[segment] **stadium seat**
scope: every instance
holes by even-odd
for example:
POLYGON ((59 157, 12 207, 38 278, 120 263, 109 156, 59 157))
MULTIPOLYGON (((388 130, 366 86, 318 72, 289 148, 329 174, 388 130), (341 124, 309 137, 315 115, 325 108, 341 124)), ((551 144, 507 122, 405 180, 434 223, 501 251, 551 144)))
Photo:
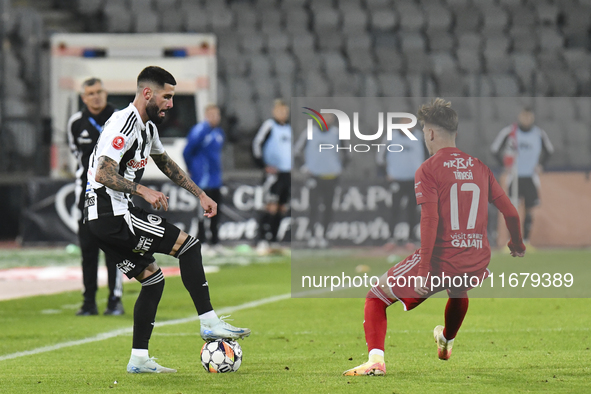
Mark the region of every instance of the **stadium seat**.
POLYGON ((181 8, 181 12, 183 15, 183 22, 184 30, 188 32, 204 32, 208 30, 209 26, 209 17, 205 10, 194 4, 191 6, 186 6, 181 8))
POLYGON ((127 33, 131 31, 132 25, 132 18, 130 13, 126 9, 122 8, 110 8, 110 11, 104 10, 105 13, 106 31, 110 33, 127 33))
POLYGON ((397 27, 397 21, 398 23, 397 15, 392 8, 388 7, 389 8, 375 8, 370 11, 369 24, 371 30, 392 31, 397 27))
POLYGON ((483 69, 481 56, 476 53, 470 49, 458 49, 457 52, 458 64, 461 70, 468 73, 480 73, 483 69))
POLYGON ((360 89, 360 97, 378 97, 380 93, 379 85, 375 75, 369 73, 361 74, 360 89))
POLYGON ((341 73, 347 71, 347 63, 345 59, 340 52, 334 51, 323 53, 322 52, 321 56, 323 64, 323 68, 325 72, 329 75, 335 73, 341 73))
POLYGON ((233 107, 234 111, 233 112, 236 116, 238 120, 236 127, 239 132, 244 134, 251 135, 257 131, 261 124, 261 119, 259 115, 257 108, 252 102, 244 100, 240 100, 235 103, 233 107))
POLYGON ((295 60, 292 55, 286 52, 279 52, 270 57, 276 75, 280 77, 288 77, 296 73, 297 67, 295 60))
POLYGON ((315 37, 310 33, 305 33, 303 34, 293 34, 291 37, 291 45, 292 51, 297 57, 301 53, 313 53, 315 50, 315 37))
POLYGON ((438 52, 431 52, 430 56, 433 67, 433 71, 435 75, 440 75, 449 72, 456 72, 458 68, 456 60, 449 52, 443 51, 438 52))
POLYGON ((479 9, 473 6, 465 6, 455 10, 455 25, 454 30, 457 34, 461 34, 467 32, 474 32, 479 30, 481 26, 481 15, 479 9))
POLYGON ((13 147, 20 156, 27 158, 31 158, 36 154, 39 143, 39 139, 37 135, 37 130, 35 126, 32 122, 24 120, 12 120, 7 123, 7 129, 11 134, 15 146, 13 147))
POLYGON ((426 23, 426 19, 421 10, 418 6, 413 3, 409 2, 397 2, 396 7, 400 16, 399 21, 399 28, 404 32, 416 32, 421 31, 424 27, 426 23))
POLYGON ((483 29, 486 33, 483 34, 488 35, 488 32, 501 32, 505 30, 509 24, 509 17, 505 9, 496 6, 492 7, 488 6, 485 8, 481 7, 482 11, 483 21, 483 29))
POLYGON ((209 23, 213 32, 228 31, 232 30, 234 22, 233 14, 224 9, 214 9, 208 12, 210 21, 209 23))
POLYGON ((377 61, 376 69, 381 72, 389 72, 402 73, 405 69, 406 64, 404 55, 394 48, 379 47, 374 50, 377 61))
POLYGON ((345 34, 349 35, 353 34, 358 34, 366 29, 368 22, 368 17, 366 12, 361 9, 357 9, 347 10, 347 12, 343 12, 345 10, 341 9, 343 15, 342 30, 345 34))
POLYGON ((547 2, 541 2, 536 4, 535 11, 537 15, 537 19, 540 25, 545 26, 554 26, 558 23, 559 10, 557 5, 547 2))
POLYGON ((508 54, 504 50, 490 49, 487 48, 483 53, 484 64, 487 73, 492 73, 496 74, 503 73, 509 73, 512 69, 512 61, 508 54))
POLYGON ((245 32, 239 36, 239 47, 243 53, 250 54, 262 53, 265 48, 265 37, 259 32, 252 31, 250 32, 245 32))
POLYGON ((520 79, 521 83, 526 89, 526 90, 531 92, 533 72, 537 69, 537 63, 535 57, 529 53, 513 52, 511 56, 513 64, 513 69, 515 73, 520 79))
POLYGON ((495 96, 500 97, 512 97, 516 96, 520 94, 520 88, 518 82, 515 77, 510 74, 494 74, 490 76, 490 80, 493 86, 494 90, 495 96))
POLYGON ((567 97, 558 97, 553 99, 553 109, 555 120, 562 121, 566 124, 572 123, 576 121, 578 122, 580 119, 578 112, 578 108, 576 102, 579 98, 567 97))
POLYGON ((450 10, 440 4, 436 3, 425 3, 424 5, 425 19, 427 32, 436 31, 449 31, 452 25, 453 21, 453 16, 450 10))
POLYGON ((275 54, 275 53, 280 54, 283 52, 288 51, 290 47, 290 37, 286 33, 280 32, 274 32, 266 35, 265 38, 265 46, 269 52, 275 54))
POLYGON ((303 74, 304 95, 311 97, 326 97, 330 95, 331 91, 331 87, 328 82, 326 78, 320 74, 316 72, 312 72, 303 74))
POLYGON ((332 8, 320 8, 313 13, 313 22, 314 30, 318 33, 324 33, 330 31, 334 32, 338 32, 340 28, 341 18, 340 12, 332 8))
POLYGON ((251 33, 252 32, 256 31, 258 27, 257 16, 254 10, 250 9, 242 10, 241 9, 240 13, 234 11, 234 18, 236 21, 236 31, 240 34, 247 32, 251 33))
POLYGON ((152 9, 152 4, 153 6, 152 0, 127 0, 129 8, 134 14, 137 13, 149 11, 153 10, 152 9))
POLYGON ((253 89, 249 81, 244 78, 236 77, 229 77, 227 86, 228 88, 228 95, 231 101, 238 99, 249 101, 252 99, 254 94, 253 89))
POLYGON ((400 76, 386 73, 376 75, 383 95, 389 97, 408 97, 408 87, 405 79, 400 76))
POLYGON ((472 74, 464 76, 464 83, 468 92, 468 96, 479 97, 490 97, 494 96, 494 88, 488 76, 484 74, 472 74))
POLYGON ((429 49, 432 51, 445 51, 452 52, 455 48, 456 44, 455 35, 451 34, 446 31, 432 30, 430 29, 426 32, 429 49))
POLYGON ((250 57, 250 75, 258 79, 258 77, 268 77, 271 73, 272 68, 270 60, 268 56, 264 54, 252 54, 250 57))
POLYGON ((557 29, 553 27, 544 27, 537 31, 539 39, 540 44, 540 48, 542 52, 553 51, 558 51, 562 49, 564 45, 564 39, 557 29))
POLYGON ((158 15, 154 12, 148 9, 133 14, 133 31, 137 33, 153 33, 158 32, 160 28, 159 23, 160 21, 158 15))
POLYGON ((460 73, 452 69, 449 69, 442 72, 437 78, 438 94, 445 97, 462 97, 466 95, 466 92, 464 86, 464 81, 460 73))
POLYGON ((279 97, 296 97, 295 90, 295 86, 294 81, 292 75, 284 75, 282 76, 278 76, 277 83, 278 87, 279 97))
POLYGON ((77 12, 83 15, 89 16, 93 16, 101 12, 101 8, 103 5, 103 0, 76 0, 76 8, 77 12))
POLYGON ((389 7, 393 4, 391 0, 365 0, 366 5, 368 9, 374 9, 379 8, 383 9, 384 8, 389 7))
POLYGON ((553 72, 547 76, 547 81, 549 82, 553 96, 560 97, 570 97, 576 95, 578 89, 576 81, 570 73, 563 71, 557 71, 559 70, 553 72))
POLYGON ((359 75, 345 72, 341 73, 337 73, 328 75, 332 83, 332 95, 335 97, 347 97, 352 96, 357 97, 359 92, 360 84, 360 80, 359 75))
POLYGON ((291 9, 286 12, 284 29, 288 32, 293 33, 302 33, 306 34, 309 30, 310 19, 307 11, 303 9, 291 9))
POLYGON ((260 29, 263 33, 272 34, 281 30, 282 22, 283 17, 281 11, 275 8, 264 8, 259 10, 259 23, 260 29))
POLYGON ((179 9, 173 8, 167 8, 166 10, 160 11, 161 17, 160 25, 161 27, 161 31, 170 33, 182 31, 184 30, 184 18, 183 13, 179 9))
POLYGON ((351 69, 355 71, 365 73, 374 71, 375 62, 376 63, 373 57, 372 52, 369 48, 365 49, 359 49, 347 51, 347 55, 351 69))
POLYGON ((483 47, 483 40, 481 34, 471 32, 467 32, 457 35, 458 39, 458 50, 467 50, 472 51, 477 53, 481 51, 483 47))
POLYGON ((529 52, 533 53, 537 50, 539 45, 538 36, 536 35, 534 30, 529 27, 525 26, 518 25, 513 27, 510 31, 510 36, 512 37, 513 45, 513 51, 522 52, 529 52))
POLYGON ((317 34, 317 41, 319 49, 322 51, 341 50, 343 45, 344 36, 338 31, 325 31, 317 34))
POLYGON ((262 101, 262 100, 270 102, 278 96, 277 91, 277 86, 274 78, 266 76, 256 75, 252 81, 252 85, 254 88, 255 94, 257 98, 257 101, 262 101))

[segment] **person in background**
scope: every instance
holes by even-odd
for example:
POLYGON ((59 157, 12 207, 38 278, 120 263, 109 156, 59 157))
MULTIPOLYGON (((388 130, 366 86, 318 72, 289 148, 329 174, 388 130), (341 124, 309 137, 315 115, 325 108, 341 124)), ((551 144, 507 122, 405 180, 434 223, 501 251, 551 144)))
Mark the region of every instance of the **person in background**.
POLYGON ((291 194, 291 173, 292 163, 291 156, 292 130, 289 121, 289 106, 282 100, 275 100, 273 110, 273 118, 266 120, 261 126, 252 143, 253 155, 258 164, 264 168, 265 210, 259 219, 259 241, 257 247, 257 252, 262 255, 271 252, 269 242, 273 243, 277 241, 277 234, 282 219, 288 211, 291 194))
MULTIPOLYGON (((83 295, 83 304, 76 314, 80 316, 97 315, 96 293, 98 288, 97 275, 98 271, 99 249, 97 242, 88 229, 82 218, 85 196, 89 158, 101 134, 104 125, 114 112, 115 108, 107 102, 107 94, 100 79, 96 78, 89 78, 82 83, 81 99, 86 107, 71 116, 67 125, 67 130, 70 148, 77 160, 76 181, 76 205, 78 209, 78 236, 82 257, 82 266, 84 290, 83 295)), ((116 266, 116 262, 107 256, 105 257, 108 274, 109 296, 105 315, 120 315, 125 312, 121 302, 122 292, 122 276, 116 266)))
MULTIPOLYGON (((386 177, 392 197, 392 217, 390 222, 392 226, 392 242, 401 245, 406 245, 414 248, 414 244, 418 243, 419 239, 417 235, 420 218, 419 208, 416 203, 414 178, 416 171, 428 156, 423 139, 423 132, 416 129, 411 131, 418 141, 413 141, 400 130, 392 135, 392 141, 385 140, 381 142, 387 145, 401 145, 403 149, 398 146, 394 146, 390 149, 379 149, 376 159, 378 166, 385 166, 386 177)), ((409 120, 405 118, 400 121, 409 120)))
POLYGON ((301 133, 294 150, 298 158, 303 152, 304 158, 304 165, 301 170, 310 175, 306 183, 309 189, 309 214, 311 235, 307 246, 324 248, 328 246, 326 238, 326 233, 333 218, 333 202, 336 188, 339 183, 339 179, 342 172, 346 156, 344 152, 339 153, 334 150, 320 152, 319 148, 321 144, 339 145, 338 127, 335 123, 335 116, 331 113, 322 115, 327 125, 322 124, 322 129, 316 124, 312 125, 312 139, 308 141, 306 129, 301 133), (324 209, 320 212, 321 204, 324 209))
POLYGON ((507 184, 509 184, 509 197, 514 195, 513 183, 517 183, 517 199, 513 201, 516 205, 520 199, 524 199, 525 211, 523 229, 524 244, 529 245, 530 238, 533 221, 533 210, 540 202, 539 196, 540 182, 539 174, 554 150, 553 146, 546 132, 535 124, 535 116, 531 108, 525 106, 518 115, 518 122, 508 126, 501 130, 491 145, 491 151, 508 172, 507 184), (513 181, 517 176, 517 182, 513 181))
MULTIPOLYGON (((221 194, 222 178, 222 150, 225 140, 224 131, 219 127, 221 119, 219 106, 210 103, 205 109, 205 120, 194 126, 189 132, 186 145, 183 154, 187 168, 192 180, 209 196, 220 206, 222 198, 221 194)), ((198 238, 203 242, 203 246, 209 244, 213 252, 221 252, 218 233, 219 223, 219 214, 209 219, 209 228, 210 236, 207 232, 204 218, 200 218, 199 223, 198 238)))

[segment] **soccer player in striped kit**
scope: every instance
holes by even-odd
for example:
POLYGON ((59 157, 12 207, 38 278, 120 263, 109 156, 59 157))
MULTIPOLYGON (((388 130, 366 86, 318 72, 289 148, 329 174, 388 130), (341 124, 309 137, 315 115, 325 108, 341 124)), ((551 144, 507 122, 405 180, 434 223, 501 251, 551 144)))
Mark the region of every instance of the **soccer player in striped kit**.
POLYGON ((85 218, 92 233, 98 238, 99 246, 109 256, 118 261, 117 266, 128 278, 136 278, 142 286, 134 308, 133 342, 131 355, 127 368, 128 373, 171 373, 177 370, 160 366, 149 355, 148 348, 157 310, 164 288, 164 277, 162 271, 155 262, 154 253, 168 254, 178 258, 183 283, 190 295, 197 311, 201 325, 200 334, 204 340, 243 338, 251 334, 249 329, 233 327, 217 316, 211 304, 208 285, 203 268, 200 242, 159 216, 145 211, 133 205, 131 199, 134 195, 143 198, 155 209, 168 210, 167 197, 162 192, 143 186, 140 182, 149 156, 168 178, 197 197, 207 217, 212 217, 217 214, 217 204, 199 188, 181 168, 169 157, 160 141, 156 125, 161 124, 172 107, 176 81, 170 73, 159 67, 151 66, 146 68, 138 75, 136 95, 133 102, 126 108, 115 113, 107 122, 90 159, 85 205, 85 218))

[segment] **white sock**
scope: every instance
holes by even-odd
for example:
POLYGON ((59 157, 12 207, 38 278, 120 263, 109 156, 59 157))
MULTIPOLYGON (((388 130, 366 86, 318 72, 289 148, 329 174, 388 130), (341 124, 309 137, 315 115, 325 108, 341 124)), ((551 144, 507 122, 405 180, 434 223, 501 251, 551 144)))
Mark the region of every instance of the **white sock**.
POLYGON ((380 349, 373 349, 369 352, 369 356, 376 355, 383 357, 384 357, 384 351, 380 349))
POLYGON ((132 348, 132 350, 131 355, 134 356, 144 358, 148 358, 149 356, 148 349, 138 349, 132 348))
POLYGON ((213 310, 210 311, 205 313, 198 316, 200 320, 215 319, 219 318, 218 317, 215 311, 213 310))

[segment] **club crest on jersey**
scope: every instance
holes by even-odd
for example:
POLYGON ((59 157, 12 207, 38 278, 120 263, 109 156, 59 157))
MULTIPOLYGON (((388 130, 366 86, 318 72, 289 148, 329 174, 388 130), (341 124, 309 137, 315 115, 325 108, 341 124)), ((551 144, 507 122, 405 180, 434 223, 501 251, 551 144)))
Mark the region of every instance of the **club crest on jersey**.
POLYGON ((114 138, 112 142, 112 146, 117 150, 120 150, 124 148, 125 142, 124 138, 120 136, 118 136, 114 138))
POLYGON ((139 169, 143 168, 147 165, 148 161, 148 158, 144 158, 146 159, 141 159, 139 162, 133 159, 129 160, 126 164, 127 166, 135 169, 139 169))
POLYGON ((147 217, 148 220, 151 224, 158 225, 162 222, 162 218, 156 215, 150 214, 148 214, 147 217))

